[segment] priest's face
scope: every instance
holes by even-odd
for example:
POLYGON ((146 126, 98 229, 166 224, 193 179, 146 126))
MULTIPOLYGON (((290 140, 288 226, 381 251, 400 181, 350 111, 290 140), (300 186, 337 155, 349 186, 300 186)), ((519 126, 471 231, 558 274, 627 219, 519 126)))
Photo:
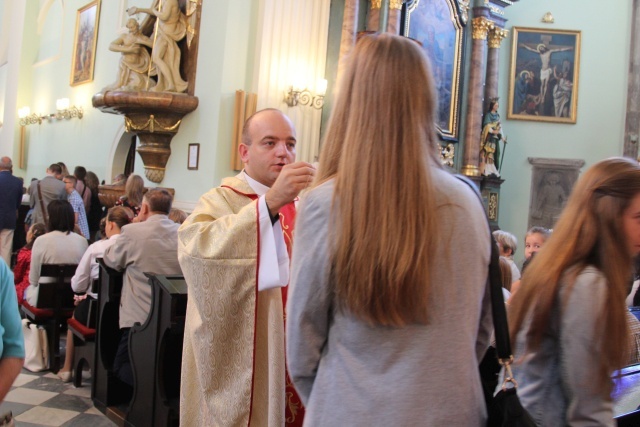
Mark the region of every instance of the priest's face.
POLYGON ((245 171, 250 177, 267 186, 271 187, 279 175, 283 167, 295 161, 296 149, 296 141, 295 130, 289 118, 279 111, 275 110, 266 110, 259 113, 252 118, 248 128, 251 144, 241 144, 239 149, 242 161, 245 165, 245 171))

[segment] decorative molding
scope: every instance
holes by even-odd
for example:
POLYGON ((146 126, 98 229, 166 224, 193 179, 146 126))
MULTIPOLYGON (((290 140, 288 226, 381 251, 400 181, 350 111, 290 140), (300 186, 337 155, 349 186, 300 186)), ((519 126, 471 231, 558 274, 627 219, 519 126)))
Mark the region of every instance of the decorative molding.
POLYGON ((490 221, 498 221, 499 193, 495 192, 489 192, 487 203, 487 216, 490 221))
MULTIPOLYGON (((390 0, 390 6, 389 4, 390 9, 401 10, 405 0, 390 0)), ((371 10, 380 9, 381 9, 382 0, 371 0, 371 10)))
POLYGON ((458 6, 460 11, 460 15, 461 21, 465 24, 465 26, 468 21, 468 12, 470 5, 470 0, 457 0, 458 2, 458 6))
POLYGON ((489 48, 494 48, 499 49, 502 41, 509 35, 509 31, 494 25, 494 27, 489 31, 488 36, 488 42, 489 48))
POLYGON ((581 159, 566 159, 550 158, 528 157, 528 160, 531 165, 542 167, 554 167, 579 168, 584 167, 585 161, 581 159))
POLYGON ((446 146, 438 145, 439 157, 442 165, 454 168, 455 156, 455 145, 452 143, 448 143, 446 146))
POLYGON ((541 22, 549 24, 551 24, 555 22, 554 18, 550 11, 544 14, 541 20, 541 22))
POLYGON ((486 40, 489 31, 494 27, 494 23, 488 19, 484 17, 477 17, 472 20, 472 38, 475 40, 486 40))

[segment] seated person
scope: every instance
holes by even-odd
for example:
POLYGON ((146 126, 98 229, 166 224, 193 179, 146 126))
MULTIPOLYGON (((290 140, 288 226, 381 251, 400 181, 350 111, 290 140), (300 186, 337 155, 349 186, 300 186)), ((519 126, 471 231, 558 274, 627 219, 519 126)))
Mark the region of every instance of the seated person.
POLYGON ((33 246, 29 278, 30 284, 26 291, 26 300, 31 306, 37 307, 39 283, 46 283, 51 278, 40 278, 40 271, 42 264, 78 264, 87 248, 87 240, 82 236, 74 232, 75 216, 71 204, 65 200, 52 200, 47 207, 48 218, 47 233, 37 239, 33 246))
POLYGON ((138 218, 140 222, 129 224, 121 230, 121 235, 113 245, 105 250, 103 258, 105 264, 118 271, 125 271, 119 313, 119 324, 122 334, 112 369, 123 382, 133 386, 133 375, 130 362, 128 347, 129 330, 136 323, 144 324, 150 311, 152 294, 152 288, 144 273, 171 275, 182 274, 177 257, 177 231, 180 226, 168 218, 172 202, 172 195, 165 189, 156 188, 150 190, 144 195, 138 218))
POLYGON ((115 203, 116 206, 123 206, 133 210, 134 217, 138 216, 141 208, 142 198, 143 200, 144 183, 143 179, 139 175, 131 174, 126 181, 125 190, 125 195, 121 196, 115 203))
MULTIPOLYGON (((76 297, 76 307, 73 317, 78 321, 84 325, 88 324, 89 307, 92 300, 97 299, 97 295, 90 291, 92 282, 98 279, 99 273, 99 266, 95 259, 102 257, 107 247, 113 246, 120 234, 121 230, 124 225, 129 224, 131 219, 125 208, 116 206, 111 208, 108 212, 106 219, 105 231, 107 239, 98 241, 89 246, 78 265, 76 273, 71 280, 71 287, 75 293, 85 293, 85 295, 76 297)), ((73 333, 69 329, 67 332, 67 345, 64 365, 57 375, 65 382, 69 382, 72 378, 72 369, 74 354, 73 333)))
POLYGON ((181 224, 186 220, 188 216, 187 213, 180 209, 174 208, 172 208, 169 214, 169 219, 179 224, 181 224))
POLYGON ((46 228, 44 224, 40 223, 36 223, 30 227, 27 233, 27 243, 24 247, 20 249, 17 255, 17 261, 14 270, 14 282, 16 289, 18 304, 21 305, 24 300, 24 296, 26 289, 29 285, 29 277, 33 243, 38 237, 46 233, 46 228))

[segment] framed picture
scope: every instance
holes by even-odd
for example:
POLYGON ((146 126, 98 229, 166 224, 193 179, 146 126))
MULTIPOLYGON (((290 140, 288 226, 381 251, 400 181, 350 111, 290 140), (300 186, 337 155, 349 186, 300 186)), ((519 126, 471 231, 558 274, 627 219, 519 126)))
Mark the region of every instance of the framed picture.
POLYGON ((566 123, 577 123, 577 110, 581 31, 556 30, 513 27, 512 32, 513 41, 510 73, 509 100, 507 108, 507 118, 512 119, 566 123))
POLYGON ((74 86, 93 81, 96 47, 98 32, 100 8, 100 0, 95 0, 80 8, 77 12, 71 70, 70 85, 74 86))
POLYGON ((197 170, 199 166, 199 151, 200 143, 193 143, 188 145, 188 170, 197 170))
POLYGON ((462 64, 464 33, 464 27, 456 0, 408 0, 405 4, 404 35, 420 42, 430 61, 438 95, 438 109, 436 123, 442 139, 447 140, 457 141, 459 122, 461 95, 462 64))

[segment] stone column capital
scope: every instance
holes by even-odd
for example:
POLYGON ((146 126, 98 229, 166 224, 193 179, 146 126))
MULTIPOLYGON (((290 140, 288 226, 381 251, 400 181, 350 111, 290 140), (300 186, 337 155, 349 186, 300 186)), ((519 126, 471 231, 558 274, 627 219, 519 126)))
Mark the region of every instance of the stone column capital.
POLYGON ((494 23, 490 20, 484 17, 477 17, 472 20, 472 38, 478 40, 486 40, 489 31, 494 27, 494 23))
MULTIPOLYGON (((401 9, 403 4, 405 0, 390 0, 390 9, 402 10, 401 9)), ((382 0, 371 0, 371 9, 380 9, 381 7, 382 0)))
POLYGON ((502 40, 508 36, 509 31, 505 29, 494 25, 488 32, 488 42, 489 48, 494 48, 499 49, 501 44, 502 40))

